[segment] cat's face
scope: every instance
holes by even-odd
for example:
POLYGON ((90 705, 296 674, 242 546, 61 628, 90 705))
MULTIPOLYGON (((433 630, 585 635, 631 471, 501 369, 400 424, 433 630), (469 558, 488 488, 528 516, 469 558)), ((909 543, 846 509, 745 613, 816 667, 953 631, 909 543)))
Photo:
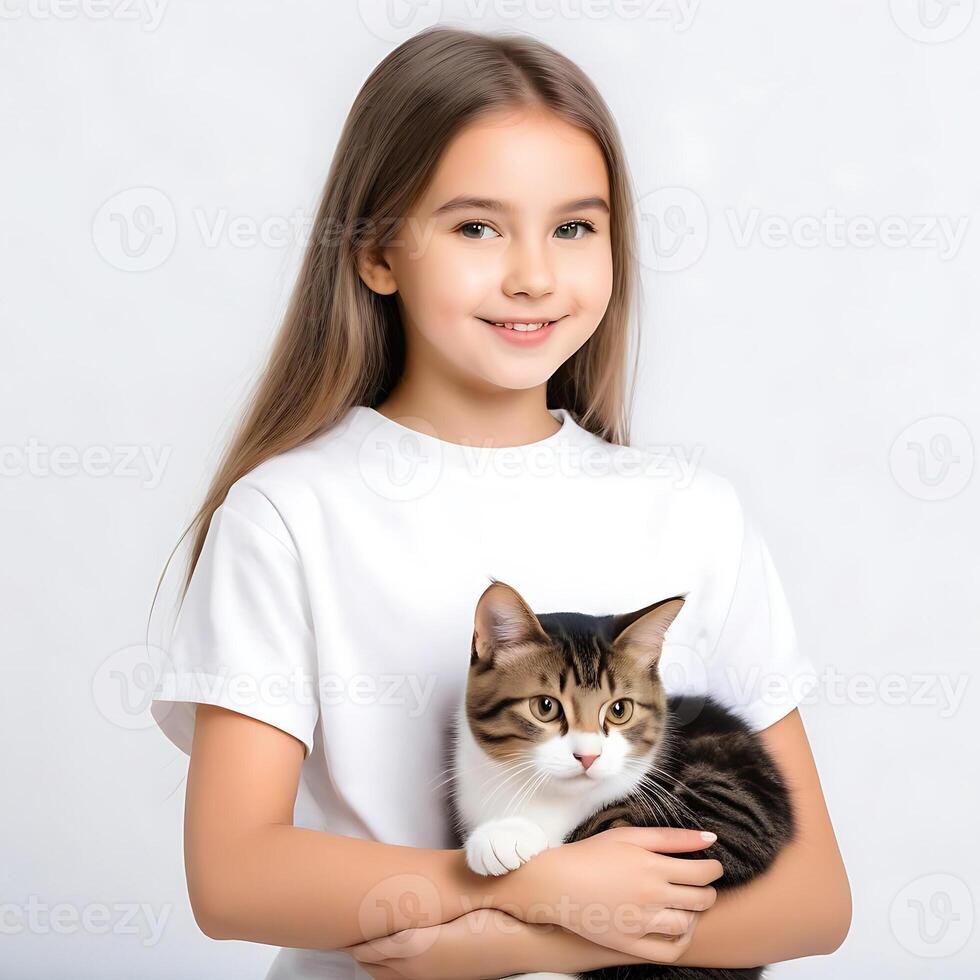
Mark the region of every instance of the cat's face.
POLYGON ((503 582, 494 582, 484 593, 477 606, 466 702, 468 725, 477 742, 489 756, 507 765, 527 764, 556 788, 573 791, 590 789, 611 780, 621 784, 625 776, 640 777, 654 757, 666 720, 666 697, 657 670, 664 634, 684 603, 683 597, 673 597, 625 615, 598 617, 563 612, 535 616, 517 592, 503 582))

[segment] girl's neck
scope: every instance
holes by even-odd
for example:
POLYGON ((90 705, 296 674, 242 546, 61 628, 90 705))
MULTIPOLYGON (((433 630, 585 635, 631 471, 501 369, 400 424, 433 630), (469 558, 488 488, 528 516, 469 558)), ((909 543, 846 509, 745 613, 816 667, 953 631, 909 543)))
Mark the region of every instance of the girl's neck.
POLYGON ((439 439, 453 443, 494 447, 519 446, 541 441, 558 432, 562 424, 549 412, 545 399, 545 385, 540 387, 488 397, 458 396, 442 392, 435 395, 395 390, 381 403, 373 407, 380 414, 409 428, 422 428, 436 431, 439 439))

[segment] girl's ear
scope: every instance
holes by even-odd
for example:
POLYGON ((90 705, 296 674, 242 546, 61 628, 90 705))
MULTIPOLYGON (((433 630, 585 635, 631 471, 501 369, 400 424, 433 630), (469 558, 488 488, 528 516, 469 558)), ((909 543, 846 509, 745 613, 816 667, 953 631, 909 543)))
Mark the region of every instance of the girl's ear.
POLYGON ((384 295, 389 295, 396 292, 398 288, 394 275, 383 254, 383 250, 378 245, 362 250, 357 259, 358 274, 362 280, 372 291, 384 295))

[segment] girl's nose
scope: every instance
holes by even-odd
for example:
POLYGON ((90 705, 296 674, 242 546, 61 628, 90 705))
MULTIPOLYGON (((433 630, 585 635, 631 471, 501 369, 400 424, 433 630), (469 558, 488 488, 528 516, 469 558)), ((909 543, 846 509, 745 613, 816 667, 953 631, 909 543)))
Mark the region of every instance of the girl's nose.
POLYGON ((523 293, 535 297, 550 294, 554 288, 554 273, 548 257, 543 249, 532 246, 520 247, 515 246, 511 258, 511 265, 504 284, 504 291, 511 295, 523 293))
POLYGON ((590 755, 582 755, 573 753, 574 757, 580 761, 585 770, 588 770, 590 767, 599 756, 598 754, 590 755))

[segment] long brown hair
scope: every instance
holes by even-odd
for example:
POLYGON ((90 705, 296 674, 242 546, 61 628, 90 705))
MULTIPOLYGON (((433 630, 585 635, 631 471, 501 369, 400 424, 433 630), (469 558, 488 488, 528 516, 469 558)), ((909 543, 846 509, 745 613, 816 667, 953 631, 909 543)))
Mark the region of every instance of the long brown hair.
POLYGON ((580 425, 609 441, 627 445, 626 364, 637 289, 630 182, 618 132, 610 111, 588 77, 569 59, 537 39, 521 34, 487 34, 435 26, 418 33, 390 52, 369 76, 354 101, 335 151, 298 277, 267 364, 249 398, 243 417, 219 463, 204 500, 174 550, 189 532, 194 543, 180 594, 183 599, 200 555, 213 514, 235 482, 265 460, 299 445, 339 422, 353 405, 379 405, 398 381, 404 362, 404 334, 394 297, 375 294, 359 277, 356 260, 362 249, 385 244, 397 233, 399 216, 407 214, 424 191, 443 150, 456 134, 481 116, 504 109, 543 107, 593 135, 605 158, 610 188, 613 282, 610 303, 594 335, 547 381, 547 407, 566 407, 580 425))

